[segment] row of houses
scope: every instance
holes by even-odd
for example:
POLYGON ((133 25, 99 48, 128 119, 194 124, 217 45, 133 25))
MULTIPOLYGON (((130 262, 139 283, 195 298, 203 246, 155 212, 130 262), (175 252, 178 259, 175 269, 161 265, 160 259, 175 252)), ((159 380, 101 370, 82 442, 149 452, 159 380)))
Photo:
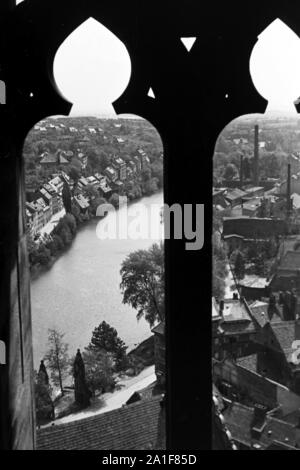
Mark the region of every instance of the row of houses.
MULTIPOLYGON (((89 137, 100 137, 105 140, 108 140, 109 138, 105 133, 104 129, 100 127, 95 126, 91 126, 77 127, 73 125, 72 126, 68 126, 59 122, 55 124, 53 123, 48 123, 45 121, 41 121, 40 123, 34 126, 34 132, 42 133, 42 135, 46 135, 47 133, 54 134, 54 133, 59 134, 61 138, 68 137, 78 137, 76 138, 84 137, 88 141, 90 140, 89 137)), ((111 135, 112 140, 116 143, 121 144, 125 142, 125 141, 122 137, 118 136, 111 135)), ((120 128, 123 126, 120 124, 114 124, 114 128, 120 128)))
POLYGON ((45 168, 50 170, 55 169, 59 166, 66 170, 70 164, 73 157, 80 161, 81 165, 81 169, 83 170, 87 167, 88 159, 87 155, 80 150, 82 149, 77 149, 77 152, 75 154, 72 150, 65 151, 58 149, 56 152, 52 153, 48 151, 43 152, 40 156, 40 165, 45 168))
POLYGON ((62 196, 62 191, 64 184, 68 185, 73 194, 73 200, 82 212, 87 212, 89 205, 89 200, 85 195, 85 190, 89 187, 94 187, 98 192, 101 197, 108 198, 114 193, 121 193, 125 182, 140 174, 143 170, 149 166, 150 161, 146 153, 140 148, 135 155, 127 163, 120 157, 113 158, 109 166, 107 166, 102 175, 98 172, 93 175, 87 176, 81 176, 77 182, 75 189, 74 182, 67 174, 64 167, 69 162, 66 157, 72 157, 73 152, 66 155, 67 152, 57 151, 55 155, 44 154, 41 160, 56 168, 59 161, 63 168, 62 170, 46 183, 42 184, 35 194, 36 196, 34 200, 30 202, 26 201, 26 214, 28 227, 33 238, 37 236, 54 215, 61 211, 63 207, 62 196))
POLYGON ((60 174, 55 176, 47 182, 41 185, 39 189, 36 192, 36 197, 32 202, 26 201, 26 212, 27 226, 32 237, 35 238, 47 224, 54 215, 61 211, 63 207, 62 196, 62 191, 64 183, 68 184, 70 188, 73 188, 74 183, 68 175, 62 170, 60 174))

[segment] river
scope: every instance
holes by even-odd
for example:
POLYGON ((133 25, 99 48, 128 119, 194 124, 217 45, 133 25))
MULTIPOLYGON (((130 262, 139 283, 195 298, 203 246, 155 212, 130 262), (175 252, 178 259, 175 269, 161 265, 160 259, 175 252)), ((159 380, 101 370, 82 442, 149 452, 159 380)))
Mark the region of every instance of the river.
POLYGON ((121 281, 120 272, 121 263, 129 253, 136 250, 148 248, 153 243, 161 238, 160 208, 163 204, 163 192, 150 196, 132 204, 128 208, 122 207, 116 214, 124 221, 128 210, 128 233, 132 224, 138 225, 138 218, 142 223, 143 235, 136 239, 112 239, 100 239, 99 234, 104 231, 105 224, 109 224, 114 214, 109 214, 102 220, 96 219, 89 222, 79 230, 69 250, 60 257, 50 269, 31 282, 31 297, 34 365, 36 369, 47 348, 48 328, 56 328, 65 334, 64 340, 69 344, 69 352, 71 356, 76 353, 77 348, 83 349, 90 341, 93 329, 104 320, 112 326, 117 329, 119 335, 130 349, 151 335, 150 325, 142 318, 137 322, 136 311, 129 306, 122 303, 122 296, 119 285, 121 281), (147 233, 146 227, 152 227, 152 233, 147 233), (137 213, 134 220, 133 212, 137 213))

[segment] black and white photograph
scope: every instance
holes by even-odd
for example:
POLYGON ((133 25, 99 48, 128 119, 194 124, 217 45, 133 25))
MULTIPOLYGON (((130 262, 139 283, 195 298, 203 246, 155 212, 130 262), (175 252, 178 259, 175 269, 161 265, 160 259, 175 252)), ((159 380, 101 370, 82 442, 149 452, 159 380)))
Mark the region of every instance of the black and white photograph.
POLYGON ((0 449, 26 460, 45 458, 54 466, 65 452, 68 465, 78 464, 115 465, 201 465, 202 450, 300 450, 300 6, 291 1, 200 2, 196 0, 0 0, 0 449))
POLYGON ((299 101, 294 99, 299 88, 299 63, 293 61, 300 50, 299 38, 280 20, 276 19, 259 37, 251 55, 250 66, 253 82, 262 95, 268 99, 268 106, 265 113, 240 117, 226 126, 217 140, 213 164, 213 264, 212 307, 213 403, 215 426, 215 445, 238 450, 299 450, 300 442, 299 426, 300 408, 300 314, 299 306, 300 272, 300 221, 299 217, 300 189, 300 122, 295 106, 299 101), (282 53, 282 64, 277 60, 282 53))

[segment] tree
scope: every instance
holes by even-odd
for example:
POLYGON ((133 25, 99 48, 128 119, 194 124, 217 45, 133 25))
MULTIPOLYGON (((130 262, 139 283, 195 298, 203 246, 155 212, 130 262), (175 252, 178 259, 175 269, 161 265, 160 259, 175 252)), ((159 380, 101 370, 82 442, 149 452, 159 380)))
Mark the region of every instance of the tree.
POLYGON ((46 382, 43 376, 39 373, 35 372, 34 379, 35 404, 36 412, 37 423, 42 425, 45 421, 49 420, 54 419, 54 404, 51 397, 51 387, 46 382))
POLYGON ((142 170, 141 177, 142 175, 142 180, 144 183, 150 180, 151 178, 151 169, 148 167, 146 167, 146 168, 142 170))
POLYGON ((157 192, 158 190, 158 179, 156 178, 152 178, 150 179, 144 183, 143 188, 143 193, 148 196, 149 196, 157 192))
POLYGON ((221 152, 227 154, 229 151, 229 147, 226 141, 222 135, 221 134, 217 141, 216 146, 216 150, 217 152, 221 152))
POLYGON ((254 260, 253 259, 254 265, 254 270, 256 275, 260 276, 264 276, 265 274, 265 263, 264 258, 262 254, 258 254, 254 260))
POLYGON ((71 166, 69 170, 69 175, 73 180, 75 185, 76 185, 81 176, 81 164, 79 161, 80 166, 79 169, 77 165, 73 164, 71 166))
POLYGON ((50 250, 43 245, 40 245, 37 250, 35 260, 36 263, 40 263, 41 265, 46 266, 49 262, 51 258, 51 255, 50 250))
POLYGON ((232 180, 238 173, 237 167, 233 164, 232 163, 228 163, 225 168, 224 175, 223 174, 224 179, 228 180, 232 180))
POLYGON ((94 329, 89 347, 98 351, 104 351, 112 354, 115 362, 116 369, 121 370, 126 364, 126 351, 127 347, 123 341, 118 335, 117 330, 104 321, 100 325, 94 329))
POLYGON ((73 365, 74 388, 75 396, 75 400, 76 404, 82 407, 86 407, 90 405, 91 392, 88 387, 86 381, 85 366, 80 350, 78 348, 73 365))
POLYGON ((158 183, 157 183, 159 188, 161 188, 163 185, 163 162, 159 160, 157 160, 152 163, 151 164, 151 168, 152 176, 156 178, 157 178, 158 183))
POLYGON ((119 195, 117 193, 113 193, 109 199, 109 201, 108 202, 116 208, 120 207, 119 206, 119 195))
POLYGON ((243 159, 243 175, 245 179, 250 179, 251 177, 251 167, 248 156, 243 159))
POLYGON ((99 193, 98 196, 90 202, 90 210, 93 215, 95 215, 98 207, 101 205, 105 204, 107 202, 104 198, 99 196, 99 193))
POLYGON ((73 236, 76 234, 76 229, 77 227, 76 220, 73 214, 71 213, 67 213, 64 217, 64 221, 67 225, 69 227, 70 231, 73 236))
POLYGON ((245 274, 245 260, 243 255, 240 251, 236 251, 238 252, 234 253, 234 272, 237 279, 243 279, 243 278, 245 274))
POLYGON ((122 264, 120 273, 122 280, 120 285, 123 295, 123 303, 130 305, 138 311, 137 316, 137 320, 144 316, 152 328, 155 321, 164 321, 164 256, 163 245, 154 244, 149 250, 139 250, 129 254, 122 264))
POLYGON ((63 394, 63 381, 66 377, 68 373, 69 369, 68 343, 63 342, 64 334, 55 329, 48 329, 48 350, 45 356, 45 361, 46 361, 51 374, 51 378, 55 386, 59 386, 62 394, 63 394))
POLYGON ((66 225, 67 226, 63 227, 60 233, 60 236, 65 246, 69 246, 72 241, 72 235, 70 230, 68 226, 66 225))
POLYGON ((97 198, 95 197, 99 197, 99 193, 97 189, 93 185, 89 184, 85 187, 84 192, 86 197, 87 196, 90 200, 97 198))
POLYGON ((227 273, 226 264, 221 261, 217 258, 213 256, 212 265, 212 296, 218 299, 222 299, 224 297, 225 291, 225 278, 227 273))
POLYGON ((85 373, 86 383, 88 387, 94 395, 98 391, 105 392, 109 392, 113 390, 116 384, 115 380, 113 376, 113 358, 111 353, 91 347, 87 347, 83 352, 82 355, 85 365, 85 373))
POLYGON ((62 198, 64 206, 66 213, 71 213, 71 192, 69 186, 66 182, 64 182, 62 192, 62 198))

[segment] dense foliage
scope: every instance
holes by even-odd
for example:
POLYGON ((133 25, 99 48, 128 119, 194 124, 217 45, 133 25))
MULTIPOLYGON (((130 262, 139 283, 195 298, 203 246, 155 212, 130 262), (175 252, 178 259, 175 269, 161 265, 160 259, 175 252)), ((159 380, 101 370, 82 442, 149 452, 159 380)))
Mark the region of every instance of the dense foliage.
POLYGON ((148 250, 138 250, 128 255, 122 264, 121 271, 121 289, 123 293, 123 303, 131 305, 137 312, 137 318, 139 319, 143 316, 148 321, 151 327, 157 321, 163 321, 165 316, 164 293, 164 253, 163 244, 153 244, 148 250))

